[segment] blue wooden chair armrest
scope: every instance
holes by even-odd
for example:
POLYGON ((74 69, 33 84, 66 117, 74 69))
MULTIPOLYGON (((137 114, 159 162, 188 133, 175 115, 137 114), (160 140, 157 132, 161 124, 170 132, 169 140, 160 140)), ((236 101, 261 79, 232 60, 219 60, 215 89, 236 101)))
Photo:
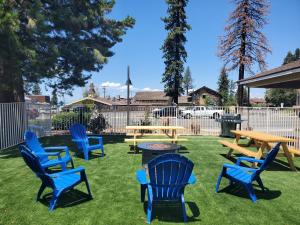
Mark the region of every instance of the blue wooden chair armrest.
POLYGON ((138 170, 136 173, 136 177, 138 182, 141 184, 148 184, 147 176, 145 170, 138 170))
POLYGON ((252 168, 244 167, 238 165, 230 164, 224 164, 223 167, 224 168, 238 169, 240 170, 249 171, 253 172, 257 170, 257 169, 252 168))
POLYGON ((265 160, 254 159, 256 158, 244 157, 238 157, 237 160, 236 165, 240 165, 241 162, 244 161, 255 163, 255 162, 258 163, 262 164, 264 161, 265 160))
POLYGON ((82 139, 72 139, 73 142, 86 142, 82 139))
POLYGON ((39 157, 44 156, 57 156, 58 159, 61 160, 60 152, 47 152, 45 153, 37 153, 35 154, 39 157))
POLYGON ((56 150, 64 151, 67 153, 65 154, 69 156, 70 154, 69 155, 69 150, 67 146, 56 146, 54 147, 45 147, 43 148, 47 151, 58 151, 56 150))
POLYGON ((64 171, 53 174, 50 174, 50 176, 54 178, 57 177, 67 175, 77 173, 86 171, 85 170, 85 168, 81 166, 80 167, 64 171))
POLYGON ((37 156, 60 156, 60 152, 47 152, 45 153, 36 153, 37 156))
POLYGON ((188 184, 192 185, 195 184, 197 179, 196 178, 194 174, 192 173, 188 181, 188 184))
POLYGON ((88 139, 102 139, 102 137, 100 136, 88 136, 88 139))

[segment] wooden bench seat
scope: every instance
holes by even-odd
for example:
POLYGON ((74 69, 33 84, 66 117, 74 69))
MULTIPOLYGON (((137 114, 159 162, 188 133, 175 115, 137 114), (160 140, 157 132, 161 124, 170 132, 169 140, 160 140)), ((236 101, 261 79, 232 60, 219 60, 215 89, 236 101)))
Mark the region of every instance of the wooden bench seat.
POLYGON ((188 141, 188 139, 181 139, 183 138, 177 139, 166 138, 154 139, 133 139, 129 138, 131 139, 126 139, 123 141, 128 142, 167 142, 172 141, 170 142, 184 141, 188 141))
POLYGON ((243 154, 247 156, 254 157, 258 156, 257 155, 257 153, 240 146, 236 144, 232 143, 228 141, 223 140, 218 142, 225 146, 230 148, 231 149, 235 151, 243 154))
POLYGON ((299 156, 300 156, 300 150, 298 149, 293 148, 289 148, 289 152, 292 154, 299 156))

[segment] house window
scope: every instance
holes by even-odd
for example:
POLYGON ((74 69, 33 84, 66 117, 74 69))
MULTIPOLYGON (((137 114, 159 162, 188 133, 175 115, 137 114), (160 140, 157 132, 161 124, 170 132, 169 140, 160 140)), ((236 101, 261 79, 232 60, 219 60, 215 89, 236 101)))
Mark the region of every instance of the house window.
POLYGON ((203 99, 206 99, 206 95, 204 93, 202 96, 203 99))

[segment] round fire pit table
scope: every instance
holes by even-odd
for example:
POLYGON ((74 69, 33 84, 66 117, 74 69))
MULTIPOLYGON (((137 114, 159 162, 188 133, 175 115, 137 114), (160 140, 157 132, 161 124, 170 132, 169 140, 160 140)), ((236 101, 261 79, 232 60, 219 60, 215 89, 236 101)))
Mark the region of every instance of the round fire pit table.
POLYGON ((168 153, 173 153, 177 152, 180 148, 180 146, 176 145, 176 144, 160 142, 146 142, 138 145, 138 148, 142 150, 142 165, 143 165, 147 164, 150 160, 160 155, 168 153))

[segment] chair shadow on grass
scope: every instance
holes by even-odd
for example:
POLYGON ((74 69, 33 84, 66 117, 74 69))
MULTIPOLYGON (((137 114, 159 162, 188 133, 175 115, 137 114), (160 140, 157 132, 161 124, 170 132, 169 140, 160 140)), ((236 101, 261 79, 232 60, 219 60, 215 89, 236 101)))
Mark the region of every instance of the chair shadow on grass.
MULTIPOLYGON (((284 161, 277 158, 276 158, 266 170, 267 171, 280 171, 293 172, 290 168, 288 163, 284 161)), ((240 157, 245 155, 236 154, 235 157, 232 156, 228 158, 226 154, 219 154, 223 157, 229 160, 233 163, 237 163, 236 162, 237 157, 240 157)), ((248 167, 250 166, 242 162, 240 165, 243 166, 248 167)), ((297 170, 300 170, 300 168, 295 166, 297 170)))
MULTIPOLYGON (((92 200, 88 194, 79 190, 75 189, 72 189, 62 194, 59 199, 57 203, 56 208, 63 208, 75 206, 89 201, 92 200)), ((52 193, 48 193, 44 195, 43 195, 41 199, 38 201, 40 202, 46 206, 49 207, 52 196, 52 193)))
MULTIPOLYGON (((184 223, 183 218, 181 204, 180 202, 166 202, 156 202, 153 204, 152 213, 152 221, 155 220, 163 221, 163 222, 184 223)), ((191 222, 201 221, 201 219, 196 218, 200 216, 200 211, 196 203, 192 202, 185 202, 187 213, 188 223, 191 222), (192 213, 192 215, 188 215, 190 214, 188 208, 192 213)), ((148 203, 146 200, 144 203, 144 209, 146 215, 147 213, 147 209, 148 203)))
MULTIPOLYGON (((229 185, 224 188, 219 190, 219 193, 223 193, 230 194, 230 195, 242 198, 249 199, 250 202, 249 196, 247 192, 244 187, 238 184, 233 184, 235 185, 229 185)), ((261 190, 258 185, 254 184, 253 185, 258 201, 261 199, 267 200, 271 200, 277 198, 281 196, 281 191, 277 190, 269 190, 268 188, 264 188, 267 190, 263 191, 261 190)))

